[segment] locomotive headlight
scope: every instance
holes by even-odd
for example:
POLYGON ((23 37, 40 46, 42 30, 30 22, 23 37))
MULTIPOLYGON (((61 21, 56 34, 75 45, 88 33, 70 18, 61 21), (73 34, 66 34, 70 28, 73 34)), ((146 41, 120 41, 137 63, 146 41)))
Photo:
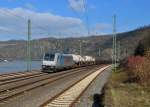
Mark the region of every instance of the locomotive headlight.
POLYGON ((46 68, 46 66, 44 65, 42 65, 42 68, 46 68))

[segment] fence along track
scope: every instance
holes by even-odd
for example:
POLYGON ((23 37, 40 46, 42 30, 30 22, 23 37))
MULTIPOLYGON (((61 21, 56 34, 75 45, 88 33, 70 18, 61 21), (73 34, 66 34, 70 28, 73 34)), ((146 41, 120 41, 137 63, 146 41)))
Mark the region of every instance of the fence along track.
POLYGON ((76 83, 70 87, 59 94, 57 95, 53 98, 41 105, 40 107, 68 107, 73 106, 73 105, 81 95, 91 83, 94 79, 95 80, 96 77, 107 68, 110 66, 106 66, 102 68, 97 71, 93 72, 95 73, 90 74, 86 77, 80 80, 76 83))

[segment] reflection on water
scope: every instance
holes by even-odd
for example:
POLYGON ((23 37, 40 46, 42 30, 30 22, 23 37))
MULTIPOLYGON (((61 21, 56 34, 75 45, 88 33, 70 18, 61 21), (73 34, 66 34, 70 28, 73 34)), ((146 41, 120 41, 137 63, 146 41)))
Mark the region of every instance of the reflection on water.
MULTIPOLYGON (((19 71, 26 71, 27 69, 27 62, 23 61, 11 61, 9 62, 0 62, 0 73, 14 72, 19 71)), ((41 61, 32 61, 31 69, 33 70, 37 70, 41 69, 41 61)))

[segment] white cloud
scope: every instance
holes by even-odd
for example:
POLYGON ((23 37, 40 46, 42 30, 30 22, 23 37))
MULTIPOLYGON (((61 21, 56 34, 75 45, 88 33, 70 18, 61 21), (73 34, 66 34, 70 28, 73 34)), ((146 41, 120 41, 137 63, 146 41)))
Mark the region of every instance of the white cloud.
POLYGON ((81 12, 84 13, 86 8, 89 9, 93 10, 96 9, 96 6, 92 4, 87 4, 87 0, 68 0, 70 6, 73 10, 77 12, 81 12))
MULTIPOLYGON (((27 20, 30 19, 31 19, 32 27, 32 38, 54 37, 70 37, 85 36, 87 35, 87 31, 86 28, 81 20, 77 18, 70 17, 66 17, 50 13, 45 13, 37 12, 35 11, 22 8, 6 9, 8 8, 0 8, 0 38, 15 39, 26 39, 27 37, 27 20)), ((90 31, 91 36, 93 34, 95 34, 95 32, 103 32, 107 29, 110 29, 110 25, 108 24, 96 24, 93 28, 92 25, 90 31)))
MULTIPOLYGON (((66 33, 66 31, 70 31, 68 33, 76 32, 83 29, 84 31, 83 25, 82 27, 82 22, 81 20, 77 18, 67 17, 57 15, 50 13, 44 13, 36 12, 32 10, 28 10, 23 8, 16 8, 12 9, 0 8, 0 36, 6 36, 15 35, 14 38, 16 37, 16 38, 20 39, 25 38, 27 30, 27 19, 30 18, 32 22, 32 34, 33 38, 45 37, 45 36, 50 34, 56 36, 59 32, 63 34, 64 33, 66 33), (4 31, 2 30, 6 30, 9 32, 4 31), (13 30, 13 34, 12 32, 13 30), (20 36, 21 35, 23 36, 20 36)), ((12 36, 9 38, 13 38, 12 36)))
POLYGON ((84 1, 86 0, 68 0, 71 8, 73 8, 75 11, 80 12, 85 12, 85 7, 84 9, 85 3, 84 1))

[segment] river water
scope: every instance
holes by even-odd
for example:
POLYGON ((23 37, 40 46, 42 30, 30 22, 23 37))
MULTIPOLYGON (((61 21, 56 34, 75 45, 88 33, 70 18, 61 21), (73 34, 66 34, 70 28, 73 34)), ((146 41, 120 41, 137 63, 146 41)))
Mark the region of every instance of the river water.
MULTIPOLYGON (((17 71, 21 72, 20 71, 22 72, 27 71, 27 62, 23 61, 9 61, 7 62, 0 62, 0 73, 4 73, 15 72, 19 72, 17 71)), ((41 63, 42 65, 41 61, 32 61, 31 65, 31 69, 34 70, 40 70, 41 68, 41 63)))

